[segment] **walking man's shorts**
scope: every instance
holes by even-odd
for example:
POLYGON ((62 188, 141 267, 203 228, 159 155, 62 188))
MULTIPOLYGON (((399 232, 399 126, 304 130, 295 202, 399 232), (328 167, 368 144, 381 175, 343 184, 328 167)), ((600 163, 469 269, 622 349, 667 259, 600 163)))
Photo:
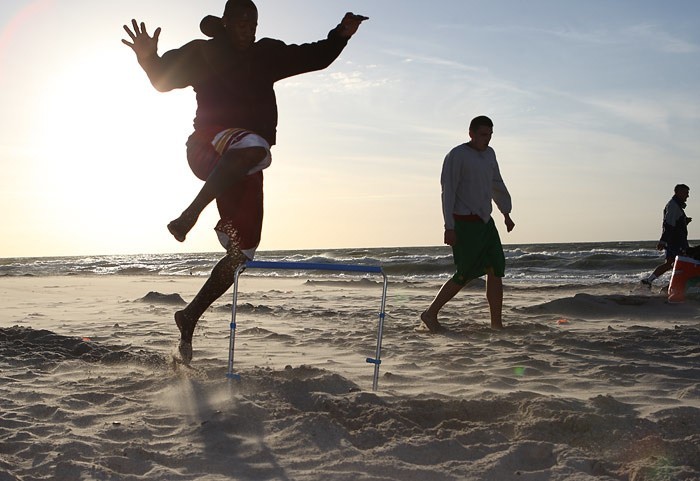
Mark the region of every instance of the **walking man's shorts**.
POLYGON ((500 238, 493 219, 489 218, 487 224, 480 220, 474 221, 467 221, 455 220, 456 243, 452 248, 456 271, 452 279, 456 284, 465 285, 470 281, 486 274, 487 269, 491 268, 497 277, 503 277, 505 272, 505 258, 500 238))

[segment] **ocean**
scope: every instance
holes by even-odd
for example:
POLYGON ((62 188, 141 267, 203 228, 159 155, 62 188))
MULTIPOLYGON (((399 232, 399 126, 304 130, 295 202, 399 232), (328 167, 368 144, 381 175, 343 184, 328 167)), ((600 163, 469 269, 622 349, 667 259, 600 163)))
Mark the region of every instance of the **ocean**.
MULTIPOLYGON (((656 241, 625 241, 615 242, 516 244, 504 246, 507 264, 505 281, 515 284, 560 285, 628 284, 636 282, 663 261, 662 253, 655 249, 656 241)), ((221 252, 206 253, 156 254, 53 257, 0 258, 0 276, 127 275, 190 276, 208 276, 211 269, 221 256, 221 252)), ((375 266, 381 266, 391 281, 446 279, 453 271, 451 249, 446 246, 398 247, 259 251, 255 260, 290 262, 333 263, 375 266)), ((297 275, 293 271, 255 270, 246 275, 264 276, 297 275)), ((338 277, 338 273, 318 272, 319 277, 338 277)), ((353 277, 361 274, 344 273, 339 275, 353 277)))

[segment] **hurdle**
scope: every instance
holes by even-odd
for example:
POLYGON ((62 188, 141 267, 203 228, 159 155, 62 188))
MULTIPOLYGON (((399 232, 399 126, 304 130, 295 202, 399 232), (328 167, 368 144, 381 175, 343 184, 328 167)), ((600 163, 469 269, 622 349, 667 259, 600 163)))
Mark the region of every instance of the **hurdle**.
POLYGON ((379 367, 381 363, 381 352, 388 283, 388 279, 381 266, 371 266, 334 263, 290 262, 271 261, 248 261, 237 268, 234 275, 232 313, 230 326, 229 355, 227 378, 232 379, 240 379, 239 375, 233 372, 236 331, 237 326, 236 319, 238 296, 238 285, 239 277, 246 269, 267 269, 309 271, 319 270, 326 271, 357 272, 359 273, 380 274, 383 278, 382 296, 378 322, 376 350, 374 358, 366 358, 366 362, 374 365, 374 372, 372 389, 376 392, 378 385, 379 367))

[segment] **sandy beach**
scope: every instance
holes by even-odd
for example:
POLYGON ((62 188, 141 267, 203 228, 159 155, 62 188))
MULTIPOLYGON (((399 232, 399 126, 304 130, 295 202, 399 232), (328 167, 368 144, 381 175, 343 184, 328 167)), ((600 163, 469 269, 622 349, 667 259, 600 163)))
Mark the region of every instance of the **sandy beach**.
POLYGON ((189 369, 171 361, 177 337, 172 315, 182 301, 191 299, 204 279, 194 276, 0 276, 0 480, 538 480, 700 480, 700 301, 669 306, 662 291, 642 292, 603 285, 586 288, 506 284, 505 331, 490 331, 482 285, 470 286, 445 308, 441 319, 446 331, 438 335, 416 332, 418 315, 441 285, 434 281, 390 281, 378 391, 372 391, 373 366, 364 361, 375 354, 381 284, 378 279, 314 279, 307 277, 241 277, 235 359, 240 381, 226 379, 231 297, 226 294, 205 314, 194 336, 194 361, 189 369))

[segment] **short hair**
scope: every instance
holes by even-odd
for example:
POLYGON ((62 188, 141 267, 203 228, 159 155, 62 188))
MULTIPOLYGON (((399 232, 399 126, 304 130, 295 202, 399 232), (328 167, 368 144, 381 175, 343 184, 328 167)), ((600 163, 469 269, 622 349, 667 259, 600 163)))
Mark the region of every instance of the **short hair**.
POLYGON ((674 193, 678 193, 681 191, 689 191, 690 189, 687 185, 683 184, 677 184, 674 188, 674 193))
POLYGON ((251 10, 255 11, 257 16, 257 8, 255 4, 252 0, 228 0, 226 3, 223 17, 227 17, 230 18, 235 17, 237 13, 243 10, 251 10))
POLYGON ((478 116, 472 119, 469 126, 469 132, 475 132, 482 127, 486 127, 493 128, 493 123, 491 119, 486 116, 478 116))

